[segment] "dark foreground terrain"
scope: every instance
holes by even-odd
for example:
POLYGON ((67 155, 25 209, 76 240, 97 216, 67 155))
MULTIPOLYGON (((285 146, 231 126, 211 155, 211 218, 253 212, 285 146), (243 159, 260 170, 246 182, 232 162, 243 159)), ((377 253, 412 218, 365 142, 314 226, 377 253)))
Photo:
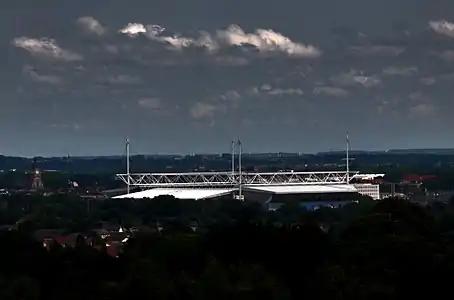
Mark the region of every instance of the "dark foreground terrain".
POLYGON ((11 198, 1 200, 2 221, 13 215, 20 220, 0 233, 0 299, 8 300, 25 299, 61 300, 72 299, 249 299, 392 299, 423 298, 449 295, 454 274, 454 205, 450 203, 427 207, 422 207, 399 199, 387 199, 380 202, 364 201, 337 209, 324 209, 314 212, 302 211, 289 204, 273 213, 263 211, 257 206, 245 203, 231 202, 212 204, 171 199, 139 200, 126 200, 107 206, 97 205, 86 211, 83 204, 72 203, 70 212, 55 198, 34 199, 26 214, 17 209, 19 204, 14 205, 11 198), (162 230, 135 231, 125 243, 121 253, 112 257, 107 250, 108 244, 89 240, 81 233, 71 247, 54 241, 45 247, 32 233, 46 221, 48 226, 62 227, 66 218, 75 223, 88 219, 102 221, 127 217, 150 228, 158 219, 162 230))

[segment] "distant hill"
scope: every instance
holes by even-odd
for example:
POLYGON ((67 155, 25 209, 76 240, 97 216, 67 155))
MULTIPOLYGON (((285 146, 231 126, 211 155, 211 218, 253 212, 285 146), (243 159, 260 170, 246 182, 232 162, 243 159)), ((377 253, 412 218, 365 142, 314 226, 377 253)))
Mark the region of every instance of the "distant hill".
MULTIPOLYGON (((393 149, 377 151, 357 150, 353 150, 349 152, 353 155, 383 155, 390 155, 397 154, 401 155, 410 154, 416 154, 439 155, 454 155, 454 149, 448 148, 441 149, 431 148, 426 149, 393 149)), ((340 155, 345 154, 345 150, 338 150, 336 151, 318 152, 317 155, 340 155)))
MULTIPOLYGON (((454 155, 454 148, 428 148, 424 149, 400 149, 378 150, 368 151, 370 150, 350 150, 351 155, 387 155, 397 154, 401 155, 406 154, 417 154, 440 155, 454 155)), ((316 154, 283 152, 269 153, 242 153, 245 157, 249 156, 264 157, 281 157, 304 156, 308 156, 341 155, 345 155, 345 150, 335 150, 331 151, 327 151, 317 152, 316 154)), ((67 161, 68 159, 73 160, 124 160, 126 156, 118 155, 105 155, 103 156, 73 156, 69 158, 67 157, 37 157, 38 160, 43 161, 67 161)), ((231 153, 214 153, 210 154, 190 154, 184 155, 162 154, 142 154, 132 155, 131 158, 136 157, 157 159, 162 158, 193 157, 197 157, 201 156, 208 157, 212 156, 215 157, 230 157, 231 153)), ((26 162, 31 161, 34 159, 29 157, 9 156, 0 155, 0 162, 5 159, 18 162, 26 162)))
POLYGON ((393 149, 386 151, 386 153, 391 154, 424 154, 445 155, 454 155, 454 149, 446 148, 448 149, 393 149))
MULTIPOLYGON (((369 167, 397 165, 402 166, 417 166, 426 168, 432 166, 454 166, 454 149, 393 149, 385 151, 351 151, 350 155, 354 160, 351 167, 369 166, 369 167)), ((231 158, 229 153, 217 154, 176 156, 172 155, 137 155, 131 156, 131 172, 160 172, 221 171, 231 170, 231 158)), ((256 154, 248 153, 243 156, 243 166, 249 170, 259 170, 274 171, 286 169, 310 169, 336 166, 340 167, 344 163, 345 151, 332 151, 313 154, 289 153, 261 153, 256 154)), ((91 157, 53 157, 49 158, 37 157, 36 167, 42 170, 55 170, 72 173, 124 173, 126 168, 126 160, 124 156, 95 156, 91 157)), ((5 170, 30 171, 33 167, 33 158, 0 156, 0 171, 5 170)))
MULTIPOLYGON (((354 155, 382 155, 387 154, 387 151, 375 151, 357 150, 353 150, 349 152, 349 154, 354 155)), ((334 151, 319 152, 315 155, 319 156, 330 155, 345 155, 346 150, 336 150, 334 151)))

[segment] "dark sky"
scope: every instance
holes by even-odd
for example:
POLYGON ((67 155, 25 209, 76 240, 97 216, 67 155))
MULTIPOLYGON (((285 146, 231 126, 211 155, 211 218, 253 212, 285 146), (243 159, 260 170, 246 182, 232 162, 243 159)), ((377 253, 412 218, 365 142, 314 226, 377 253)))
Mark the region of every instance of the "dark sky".
POLYGON ((90 155, 122 153, 125 138, 130 137, 133 152, 149 153, 228 152, 230 141, 240 134, 246 152, 279 151, 311 152, 343 148, 344 134, 349 131, 353 149, 454 147, 453 117, 454 65, 454 22, 454 2, 446 0, 343 0, 290 0, 286 1, 254 0, 161 0, 102 0, 17 0, 0 2, 0 46, 3 52, 0 75, 2 107, 0 111, 0 153, 11 155, 90 155))

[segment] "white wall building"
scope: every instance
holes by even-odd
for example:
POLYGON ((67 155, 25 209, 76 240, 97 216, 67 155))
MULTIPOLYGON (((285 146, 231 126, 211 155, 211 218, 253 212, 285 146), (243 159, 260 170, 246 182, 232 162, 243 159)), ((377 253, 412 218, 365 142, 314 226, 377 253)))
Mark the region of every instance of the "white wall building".
POLYGON ((380 192, 379 185, 377 184, 363 183, 359 183, 357 184, 353 184, 353 185, 357 190, 360 194, 368 196, 375 200, 379 200, 380 198, 380 192))

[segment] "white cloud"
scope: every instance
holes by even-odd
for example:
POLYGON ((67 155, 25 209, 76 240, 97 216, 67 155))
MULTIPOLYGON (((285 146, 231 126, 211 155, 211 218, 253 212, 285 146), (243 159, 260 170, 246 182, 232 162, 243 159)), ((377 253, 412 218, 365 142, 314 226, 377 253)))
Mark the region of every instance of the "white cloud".
POLYGON ((388 101, 382 101, 382 102, 378 104, 375 108, 378 114, 383 114, 387 113, 388 105, 389 104, 388 101))
POLYGON ((229 90, 219 96, 218 95, 214 96, 208 97, 211 101, 222 100, 217 104, 216 108, 216 111, 221 111, 225 112, 230 109, 237 109, 245 95, 243 95, 239 92, 235 90, 229 90))
POLYGON ((235 102, 239 101, 243 98, 242 97, 239 92, 238 92, 234 90, 229 90, 220 96, 221 100, 235 102))
POLYGON ((418 68, 416 67, 404 67, 388 66, 382 70, 383 74, 393 76, 398 76, 396 75, 405 76, 410 76, 414 75, 418 73, 418 68))
POLYGON ((285 89, 279 88, 275 88, 268 91, 267 90, 267 94, 275 96, 286 96, 284 95, 300 96, 304 95, 304 93, 301 89, 297 88, 289 88, 285 89))
POLYGON ((75 61, 80 61, 84 58, 79 54, 62 48, 58 45, 56 41, 52 39, 48 39, 44 38, 38 39, 26 37, 20 37, 13 39, 12 44, 16 47, 21 48, 27 51, 32 55, 39 57, 64 61, 70 62, 75 61))
POLYGON ((217 109, 214 105, 209 103, 198 102, 190 108, 190 115, 195 119, 202 119, 206 118, 211 119, 213 118, 215 114, 217 109))
POLYGON ((237 107, 240 100, 244 98, 252 98, 250 99, 259 98, 281 97, 286 96, 304 96, 304 91, 299 88, 288 88, 274 87, 269 84, 264 84, 260 86, 255 86, 244 89, 240 91, 230 90, 221 95, 219 99, 232 103, 234 107, 237 107))
POLYGON ((147 31, 147 30, 143 24, 137 23, 128 23, 126 26, 119 30, 119 34, 120 33, 133 37, 134 37, 140 34, 141 33, 146 33, 147 31))
POLYGON ((426 103, 421 103, 415 105, 410 108, 410 112, 409 112, 411 117, 428 117, 432 116, 436 113, 437 109, 436 107, 430 104, 426 103))
POLYGON ((104 35, 107 31, 107 30, 99 21, 94 18, 90 16, 85 16, 77 19, 76 23, 85 31, 88 33, 100 36, 104 35))
POLYGON ((375 107, 378 114, 382 114, 388 116, 391 114, 394 114, 399 113, 399 108, 402 103, 407 99, 404 99, 400 96, 376 96, 375 98, 375 102, 377 103, 375 107))
POLYGON ((253 33, 247 33, 237 25, 231 25, 225 30, 219 30, 217 33, 217 40, 230 46, 237 46, 248 45, 256 47, 259 51, 266 52, 271 52, 275 51, 284 53, 290 56, 307 57, 317 57, 321 54, 319 50, 313 46, 309 46, 299 43, 294 42, 287 37, 270 29, 258 29, 253 33))
POLYGON ((413 92, 408 95, 408 99, 412 101, 417 102, 424 103, 430 101, 430 99, 425 95, 420 92, 413 92))
POLYGON ((337 97, 341 98, 349 96, 349 92, 347 90, 337 87, 325 86, 321 86, 323 87, 315 87, 313 91, 313 94, 318 96, 319 95, 324 95, 337 97))
POLYGON ((420 78, 420 81, 423 85, 430 86, 436 83, 437 82, 436 78, 432 77, 423 77, 425 78, 420 78))
POLYGON ((176 35, 169 36, 164 34, 165 28, 158 25, 145 25, 138 23, 130 23, 123 28, 119 30, 119 33, 134 37, 143 34, 152 40, 166 44, 172 49, 179 50, 190 47, 200 47, 204 48, 210 52, 215 52, 219 50, 233 46, 241 47, 242 46, 251 46, 261 53, 282 53, 292 57, 301 57, 314 58, 321 56, 321 51, 314 46, 294 42, 289 38, 281 34, 270 29, 258 29, 251 33, 247 33, 237 25, 230 25, 226 30, 217 30, 214 35, 201 30, 195 38, 176 35))
POLYGON ((432 104, 433 100, 432 98, 427 95, 420 92, 414 92, 409 94, 407 98, 410 102, 409 115, 411 117, 429 117, 433 115, 437 112, 437 108, 436 106, 432 104))
POLYGON ((369 87, 373 87, 379 85, 382 81, 376 76, 367 76, 360 72, 355 70, 351 70, 348 72, 339 74, 331 77, 329 80, 332 84, 340 86, 360 86, 368 88, 369 87))
POLYGON ((52 84, 60 84, 63 82, 61 78, 57 76, 51 75, 44 75, 37 72, 36 69, 31 66, 25 65, 22 70, 24 74, 34 81, 52 84))
MULTIPOLYGON (((85 127, 78 123, 53 123, 48 125, 51 128, 69 129, 71 130, 78 131, 85 129, 83 128, 85 127)), ((92 128, 90 127, 90 129, 94 129, 92 128)), ((46 125, 47 124, 44 124, 42 125, 46 125)), ((40 122, 39 123, 40 125, 40 122)))
POLYGON ((161 107, 161 102, 162 102, 160 98, 152 97, 148 97, 146 98, 142 98, 138 100, 138 105, 143 108, 151 110, 159 110, 161 107))
POLYGON ((124 74, 119 74, 121 75, 114 75, 110 76, 105 80, 109 83, 114 84, 134 84, 139 83, 141 82, 141 78, 124 74))
POLYGON ((437 21, 430 21, 429 23, 429 27, 435 32, 441 35, 444 35, 450 37, 454 37, 454 23, 449 22, 445 20, 441 20, 437 21))

